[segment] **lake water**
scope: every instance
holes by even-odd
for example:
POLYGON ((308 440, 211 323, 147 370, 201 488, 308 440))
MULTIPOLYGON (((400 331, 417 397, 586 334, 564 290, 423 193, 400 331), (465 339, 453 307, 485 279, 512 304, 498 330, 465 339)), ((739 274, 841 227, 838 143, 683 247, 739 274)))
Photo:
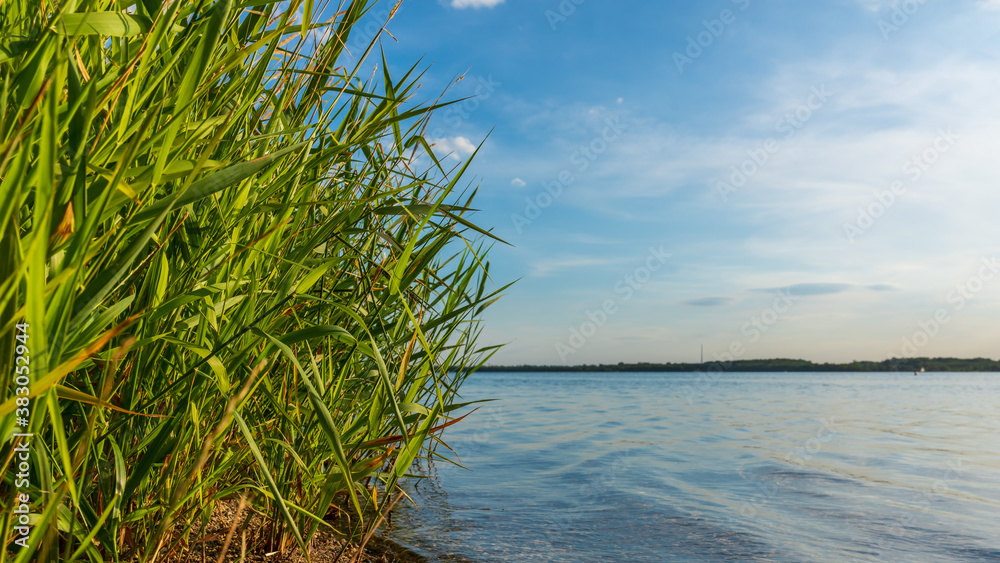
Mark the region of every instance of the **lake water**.
POLYGON ((422 466, 428 477, 410 486, 420 510, 404 509, 396 512, 389 536, 436 561, 508 562, 551 561, 889 561, 924 562, 1000 560, 1000 373, 725 373, 710 379, 694 373, 480 373, 470 378, 462 390, 465 400, 496 399, 444 434, 467 470, 442 462, 422 466))

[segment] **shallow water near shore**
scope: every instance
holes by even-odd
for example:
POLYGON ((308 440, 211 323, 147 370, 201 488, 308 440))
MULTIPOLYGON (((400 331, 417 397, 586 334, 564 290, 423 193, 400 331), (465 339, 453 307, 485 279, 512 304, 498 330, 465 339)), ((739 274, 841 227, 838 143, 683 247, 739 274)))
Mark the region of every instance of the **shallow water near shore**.
POLYGON ((396 511, 389 536, 436 561, 632 561, 979 561, 1000 559, 1000 373, 725 373, 711 379, 683 373, 479 373, 462 387, 465 400, 494 399, 444 435, 467 469, 440 462, 422 466, 428 478, 407 484, 421 508, 396 511))

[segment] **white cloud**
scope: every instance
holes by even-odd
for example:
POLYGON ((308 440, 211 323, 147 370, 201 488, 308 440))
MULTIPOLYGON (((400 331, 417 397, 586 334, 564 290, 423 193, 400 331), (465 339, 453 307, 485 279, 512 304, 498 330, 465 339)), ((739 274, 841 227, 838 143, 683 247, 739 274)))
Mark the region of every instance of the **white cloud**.
POLYGON ((511 185, 517 187, 522 187, 526 186, 526 182, 524 181, 520 178, 515 178, 511 181, 511 185))
MULTIPOLYGON (((993 102, 1000 80, 991 63, 951 55, 906 65, 837 60, 785 67, 759 81, 756 99, 768 100, 722 134, 686 130, 664 121, 626 114, 629 130, 583 172, 560 198, 559 207, 598 216, 633 215, 635 224, 659 225, 681 208, 693 218, 687 228, 695 231, 677 263, 684 264, 683 282, 698 286, 696 297, 707 295, 744 295, 728 310, 697 311, 691 322, 721 347, 741 337, 740 327, 774 298, 741 292, 747 288, 779 286, 830 279, 854 286, 893 287, 898 291, 854 291, 803 301, 754 353, 754 357, 783 356, 810 347, 818 360, 881 359, 899 353, 899 337, 913 333, 918 320, 932 317, 954 286, 975 274, 983 258, 999 251, 1000 227, 988 210, 1000 207, 995 154, 1000 154, 1000 108, 993 102), (725 203, 715 191, 716 185, 768 137, 778 138, 780 149, 754 177, 725 203), (905 182, 905 193, 853 245, 845 236, 843 224, 855 221, 859 208, 872 204, 874 191, 884 192, 896 179, 905 182), (811 86, 826 84, 833 96, 792 138, 776 132, 776 121, 808 98, 811 86), (933 144, 939 131, 951 127, 958 140, 917 182, 903 169, 907 162, 933 144)), ((541 110, 524 119, 542 130, 554 130, 552 147, 523 154, 496 167, 499 173, 516 165, 519 172, 544 181, 569 163, 567 156, 601 127, 603 116, 585 106, 541 110)), ((983 355, 987 352, 988 310, 1000 302, 1000 276, 956 316, 956 321, 920 355, 983 355)), ((630 267, 595 249, 596 256, 560 256, 526 263, 530 279, 630 267)), ((646 344, 624 349, 597 336, 575 362, 644 357, 646 344)), ((640 298, 658 302, 648 308, 662 314, 685 296, 673 278, 668 284, 650 280, 640 298)), ((598 287, 589 302, 564 308, 567 326, 586 308, 598 304, 611 289, 598 287)), ((647 330, 661 319, 644 324, 638 311, 629 321, 647 330)), ((687 345, 690 338, 679 333, 664 336, 687 345)), ((540 349, 535 362, 551 361, 540 349)))
MULTIPOLYGON (((576 279, 570 287, 585 295, 571 303, 565 293, 543 296, 549 325, 528 337, 515 317, 504 334, 520 336, 520 344, 501 352, 498 363, 554 363, 553 343, 613 293, 614 272, 628 273, 633 263, 609 261, 625 249, 655 241, 677 242, 679 276, 652 278, 618 318, 572 357, 573 363, 645 359, 660 353, 652 360, 683 359, 683 350, 723 350, 735 340, 747 341, 740 327, 770 306, 775 296, 746 289, 832 281, 861 289, 801 300, 749 353, 749 357, 800 357, 825 362, 900 356, 900 342, 943 307, 955 318, 919 355, 996 356, 994 318, 1000 303, 1000 275, 957 312, 946 297, 983 267, 982 258, 1000 253, 1000 225, 992 211, 999 208, 1000 107, 994 102, 1000 83, 995 56, 983 53, 965 37, 941 42, 909 34, 884 45, 874 14, 858 46, 832 50, 833 56, 772 67, 750 85, 742 99, 751 109, 727 120, 725 129, 687 127, 632 104, 622 107, 609 95, 607 113, 621 113, 631 127, 582 172, 568 158, 603 128, 604 114, 580 103, 514 100, 503 109, 514 117, 505 119, 531 148, 505 152, 503 139, 489 155, 490 175, 502 179, 513 169, 532 178, 532 194, 564 168, 573 172, 574 182, 547 213, 576 214, 575 225, 593 226, 587 237, 613 234, 623 240, 616 247, 598 247, 588 239, 570 240, 555 216, 543 215, 524 236, 504 239, 537 248, 532 260, 521 260, 525 283, 552 284, 554 276, 576 279), (768 137, 777 138, 781 148, 750 181, 723 203, 715 186, 768 137), (905 181, 905 193, 852 245, 843 229, 896 180, 905 181), (826 84, 833 95, 790 139, 777 131, 778 120, 807 101, 811 87, 826 84), (959 140, 916 182, 903 166, 934 143, 939 130, 951 127, 959 140), (684 310, 676 303, 705 296, 732 296, 728 308, 684 310), (621 339, 653 335, 630 344, 621 339)), ((966 5, 979 20, 1000 10, 1000 0, 977 0, 966 5)), ((496 194, 513 214, 525 210, 524 194, 507 189, 496 194)), ((943 24, 948 34, 959 28, 973 36, 966 10, 963 17, 943 24)), ((895 0, 857 0, 858 6, 891 11, 895 0)), ((523 298, 524 312, 539 306, 539 299, 523 298)), ((933 17, 919 24, 935 30, 933 17)))
POLYGON ((468 138, 461 136, 456 137, 433 139, 431 144, 434 148, 435 155, 439 158, 449 156, 456 160, 460 160, 465 157, 469 156, 475 152, 476 147, 468 138))
POLYGON ((484 7, 491 8, 504 2, 504 0, 452 0, 450 4, 453 8, 459 9, 470 8, 476 8, 476 9, 484 7))
POLYGON ((568 270, 581 269, 592 270, 623 263, 623 258, 590 257, 588 256, 573 256, 562 258, 541 260, 532 264, 532 269, 531 276, 540 277, 548 276, 568 270))
MULTIPOLYGON (((876 12, 886 9, 894 8, 900 5, 900 0, 857 0, 857 2, 869 11, 876 12)), ((978 0, 977 6, 983 9, 990 10, 1000 10, 1000 0, 978 0)), ((919 3, 924 5, 924 2, 919 3)))

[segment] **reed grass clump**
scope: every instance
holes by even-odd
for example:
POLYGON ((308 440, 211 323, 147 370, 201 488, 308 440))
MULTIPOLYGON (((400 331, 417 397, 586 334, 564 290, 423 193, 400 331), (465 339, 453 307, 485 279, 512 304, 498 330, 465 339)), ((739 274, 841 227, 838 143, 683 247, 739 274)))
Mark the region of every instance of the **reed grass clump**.
POLYGON ((374 45, 348 58, 343 50, 351 31, 370 6, 367 0, 320 6, 311 0, 60 0, 5 0, 0 6, 0 430, 5 438, 16 432, 29 435, 2 444, 3 561, 171 561, 189 552, 220 502, 241 498, 271 523, 265 536, 255 540, 271 551, 305 550, 311 537, 338 516, 347 535, 369 535, 398 497, 397 483, 416 459, 434 454, 440 428, 453 422, 460 382, 492 352, 476 345, 481 313, 500 293, 488 280, 488 233, 468 220, 471 198, 459 185, 464 169, 444 170, 421 133, 434 106, 412 100, 419 76, 412 70, 396 80, 377 59, 377 74, 359 75, 363 65, 343 62, 375 57, 374 45), (30 535, 18 531, 21 494, 28 497, 30 535), (20 449, 30 448, 29 477, 18 479, 20 449))

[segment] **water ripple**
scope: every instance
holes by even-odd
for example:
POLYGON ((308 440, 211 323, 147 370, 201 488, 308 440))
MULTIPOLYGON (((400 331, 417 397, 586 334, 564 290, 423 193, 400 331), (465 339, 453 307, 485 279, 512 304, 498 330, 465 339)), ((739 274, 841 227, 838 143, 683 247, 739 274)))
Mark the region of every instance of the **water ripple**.
POLYGON ((698 382, 696 374, 489 374, 475 375, 463 390, 467 400, 500 399, 456 426, 446 436, 470 471, 441 462, 425 468, 427 478, 408 484, 421 510, 400 509, 390 535, 439 561, 776 561, 981 561, 1000 558, 1000 374, 925 374, 919 378, 898 374, 728 374, 716 380, 689 404, 683 389, 698 382))

